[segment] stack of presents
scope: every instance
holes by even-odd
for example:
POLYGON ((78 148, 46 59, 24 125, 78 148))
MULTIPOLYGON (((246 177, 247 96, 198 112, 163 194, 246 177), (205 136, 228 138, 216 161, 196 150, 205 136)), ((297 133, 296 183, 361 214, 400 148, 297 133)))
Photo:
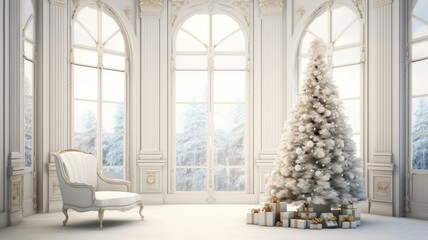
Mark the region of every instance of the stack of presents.
POLYGON ((315 205, 311 203, 305 203, 296 210, 298 211, 287 211, 287 202, 281 202, 275 198, 268 203, 264 203, 262 207, 258 209, 252 209, 251 213, 247 213, 247 223, 263 226, 273 226, 294 228, 303 229, 311 229, 334 228, 338 227, 348 229, 355 228, 361 224, 361 213, 360 209, 354 208, 354 205, 352 201, 342 204, 338 210, 331 210, 330 205, 315 205))

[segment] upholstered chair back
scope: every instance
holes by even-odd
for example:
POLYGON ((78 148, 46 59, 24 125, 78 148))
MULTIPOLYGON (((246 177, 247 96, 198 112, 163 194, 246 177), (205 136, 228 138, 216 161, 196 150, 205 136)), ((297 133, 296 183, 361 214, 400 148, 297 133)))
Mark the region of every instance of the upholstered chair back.
POLYGON ((66 173, 71 183, 84 183, 89 184, 97 188, 97 160, 94 155, 80 152, 68 151, 70 152, 64 152, 60 154, 60 160, 63 164, 65 168, 65 172, 66 173))

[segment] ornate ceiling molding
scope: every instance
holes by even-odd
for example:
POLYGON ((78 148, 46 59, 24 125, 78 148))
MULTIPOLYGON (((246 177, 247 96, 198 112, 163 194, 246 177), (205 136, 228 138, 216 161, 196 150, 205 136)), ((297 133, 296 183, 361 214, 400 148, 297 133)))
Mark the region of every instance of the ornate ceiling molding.
POLYGON ((303 6, 298 9, 296 11, 294 15, 294 24, 296 25, 302 18, 306 12, 306 11, 303 6))
POLYGON ((163 1, 161 0, 139 0, 139 1, 141 16, 160 16, 161 14, 163 3, 162 5, 163 1))
POLYGON ((260 4, 259 4, 262 16, 275 16, 282 15, 283 4, 283 0, 260 0, 260 4))
POLYGON ((363 4, 362 0, 352 0, 355 5, 356 6, 359 13, 360 18, 363 18, 363 4))
POLYGON ((50 3, 53 5, 61 6, 62 7, 66 7, 67 5, 67 0, 50 0, 50 3))

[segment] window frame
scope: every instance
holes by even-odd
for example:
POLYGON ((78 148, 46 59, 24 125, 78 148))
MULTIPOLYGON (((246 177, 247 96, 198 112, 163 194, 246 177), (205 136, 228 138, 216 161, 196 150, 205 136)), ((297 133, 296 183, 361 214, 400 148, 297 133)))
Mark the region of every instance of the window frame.
MULTIPOLYGON (((252 153, 251 155, 253 130, 251 119, 253 115, 253 108, 252 110, 253 99, 252 80, 253 82, 252 69, 253 64, 252 53, 252 44, 250 23, 246 24, 244 16, 230 8, 225 6, 217 5, 210 10, 207 4, 186 10, 181 14, 173 16, 173 24, 168 26, 172 33, 169 38, 168 43, 169 49, 169 66, 171 66, 169 73, 169 90, 171 98, 169 102, 169 110, 170 116, 168 125, 169 129, 168 133, 169 139, 169 159, 171 175, 168 180, 169 184, 168 193, 188 195, 195 194, 202 195, 207 193, 211 196, 214 192, 218 195, 225 194, 237 195, 250 193, 252 184, 249 182, 252 174, 252 170, 251 166, 252 160, 252 153), (176 172, 177 168, 176 161, 176 103, 175 98, 176 94, 175 67, 175 56, 189 56, 190 54, 208 57, 223 56, 246 56, 246 68, 237 70, 244 71, 246 75, 245 103, 239 102, 239 104, 245 104, 246 115, 245 120, 244 145, 245 161, 245 166, 239 168, 244 169, 245 173, 245 186, 243 191, 216 191, 215 187, 214 170, 217 169, 214 162, 213 147, 215 135, 212 123, 214 115, 209 113, 209 107, 207 111, 209 117, 206 135, 212 135, 213 144, 207 139, 207 164, 202 167, 207 169, 206 174, 207 185, 206 190, 196 191, 176 191, 176 172), (217 14, 224 14, 233 19, 239 26, 244 35, 246 45, 244 51, 239 51, 235 52, 229 51, 218 54, 207 51, 197 53, 185 51, 177 53, 175 46, 175 41, 182 26, 187 20, 197 14, 206 14, 210 16, 217 14), (212 187, 210 190, 210 179, 212 182, 212 187), (213 170, 209 174, 209 168, 213 170)), ((213 95, 212 81, 209 81, 210 77, 207 78, 210 93, 206 102, 207 107, 214 105, 215 101, 209 98, 213 95)), ((213 74, 217 71, 222 71, 221 69, 209 68, 209 62, 207 62, 207 69, 198 69, 198 71, 205 71, 209 74, 213 74)), ((225 71, 237 71, 236 69, 228 69, 225 71)), ((234 167, 226 167, 226 169, 231 169, 234 167)), ((189 166, 183 166, 184 169, 189 166)), ((184 69, 179 70, 184 71, 184 69)))
MULTIPOLYGON (((75 148, 74 141, 76 135, 74 129, 74 101, 78 101, 93 102, 97 103, 97 130, 96 134, 86 133, 80 133, 77 135, 88 135, 96 137, 96 156, 98 163, 98 168, 102 171, 106 168, 123 168, 123 180, 130 180, 130 169, 131 161, 129 158, 131 149, 130 145, 132 136, 129 130, 131 126, 131 115, 130 110, 134 104, 135 99, 130 96, 131 90, 132 80, 136 74, 135 70, 135 66, 137 59, 135 58, 136 46, 135 40, 130 33, 133 29, 123 20, 125 19, 121 14, 120 10, 109 1, 100 2, 95 0, 87 0, 79 3, 73 10, 71 20, 70 43, 70 86, 70 113, 71 117, 70 128, 70 137, 71 145, 75 148), (119 32, 122 34, 124 42, 124 53, 114 51, 114 50, 103 49, 101 46, 103 42, 98 43, 93 47, 77 44, 78 49, 97 51, 97 65, 82 64, 74 62, 74 50, 76 46, 74 42, 74 27, 77 22, 83 29, 89 33, 88 29, 76 19, 81 10, 90 6, 97 6, 98 21, 100 19, 100 15, 104 12, 115 21, 119 28, 107 39, 104 42, 108 41, 119 32), (97 88, 98 94, 96 100, 74 98, 74 66, 93 68, 97 70, 97 88), (125 74, 124 98, 123 102, 109 101, 102 99, 102 74, 104 70, 122 72, 125 74), (104 103, 124 104, 124 110, 123 121, 124 128, 122 133, 104 133, 102 130, 102 109, 104 103), (118 135, 123 136, 123 165, 119 166, 104 166, 102 156, 103 136, 111 136, 118 135), (125 57, 124 70, 110 68, 102 66, 102 57, 103 52, 117 56, 125 57)), ((97 35, 102 28, 102 20, 97 27, 97 35)))

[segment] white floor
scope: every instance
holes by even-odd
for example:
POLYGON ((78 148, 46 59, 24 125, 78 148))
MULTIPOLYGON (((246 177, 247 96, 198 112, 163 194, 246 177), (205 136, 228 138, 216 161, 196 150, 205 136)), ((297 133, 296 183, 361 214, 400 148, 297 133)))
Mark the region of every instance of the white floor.
POLYGON ((0 239, 5 240, 17 239, 22 240, 26 239, 63 240, 69 239, 76 240, 139 239, 154 240, 163 239, 167 240, 176 239, 194 240, 253 239, 283 240, 290 239, 294 240, 303 239, 307 240, 318 239, 332 240, 336 239, 347 240, 356 239, 371 240, 417 239, 424 240, 428 239, 428 221, 403 218, 396 218, 379 216, 367 214, 362 215, 362 226, 356 229, 341 229, 305 230, 275 227, 264 227, 246 224, 245 213, 255 206, 249 205, 147 205, 144 210, 145 220, 141 221, 139 217, 137 208, 124 212, 110 211, 105 213, 104 230, 98 230, 97 212, 78 213, 70 211, 70 218, 67 226, 62 227, 63 213, 38 214, 26 218, 20 225, 6 228, 0 230, 0 239))

